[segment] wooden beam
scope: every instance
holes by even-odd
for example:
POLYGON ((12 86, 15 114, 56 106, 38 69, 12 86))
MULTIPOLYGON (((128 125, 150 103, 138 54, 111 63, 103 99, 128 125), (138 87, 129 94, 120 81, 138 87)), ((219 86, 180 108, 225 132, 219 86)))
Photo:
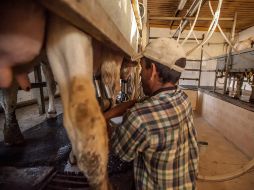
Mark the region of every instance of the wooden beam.
MULTIPOLYGON (((150 20, 156 20, 171 21, 180 21, 184 19, 187 20, 195 20, 195 17, 184 17, 186 18, 182 17, 157 17, 153 16, 155 17, 150 17, 149 21, 150 20)), ((200 17, 196 20, 199 21, 211 21, 214 19, 211 17, 200 17)), ((229 18, 223 17, 225 18, 219 18, 219 21, 234 21, 234 18, 229 18)))
MULTIPOLYGON (((130 38, 126 38, 126 37, 113 20, 116 19, 122 19, 120 18, 112 18, 108 11, 105 10, 104 6, 102 6, 103 2, 99 2, 102 0, 81 1, 65 0, 39 0, 40 3, 48 9, 57 15, 65 19, 78 28, 83 31, 87 33, 96 39, 113 48, 113 49, 120 50, 126 54, 130 56, 137 52, 137 48, 138 44, 132 43, 137 37, 130 36, 130 38)), ((106 3, 116 6, 119 5, 114 1, 107 1, 106 3)), ((126 15, 126 19, 127 19, 129 15, 126 15)), ((113 10, 120 11, 115 9, 113 10)))
MULTIPOLYGON (((161 37, 149 37, 149 39, 156 39, 161 37)), ((195 38, 190 38, 187 40, 196 40, 195 38)), ((179 40, 184 40, 186 38, 179 38, 179 40)), ((197 40, 203 40, 202 39, 204 38, 197 38, 197 40)), ((177 37, 172 37, 175 39, 177 39, 177 37)))
POLYGON ((193 80, 198 81, 200 79, 196 78, 180 78, 180 80, 193 80))
MULTIPOLYGON (((229 47, 228 52, 226 64, 226 68, 224 81, 223 90, 223 94, 226 94, 227 92, 227 84, 228 86, 227 82, 228 80, 230 67, 232 63, 232 56, 231 58, 232 51, 232 47, 229 47)), ((237 19, 237 12, 235 12, 234 20, 231 32, 231 40, 230 38, 231 43, 233 42, 235 34, 235 31, 237 19)))

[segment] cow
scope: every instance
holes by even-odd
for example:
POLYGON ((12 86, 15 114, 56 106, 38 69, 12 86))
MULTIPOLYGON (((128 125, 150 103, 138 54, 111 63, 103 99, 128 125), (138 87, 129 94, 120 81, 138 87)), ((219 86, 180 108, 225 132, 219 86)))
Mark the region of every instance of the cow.
POLYGON ((240 51, 245 49, 252 48, 254 43, 254 36, 253 36, 249 37, 249 38, 242 41, 240 41, 234 45, 234 50, 236 51, 240 51))
MULTIPOLYGON (((16 80, 14 80, 9 88, 0 89, 0 103, 2 106, 4 110, 5 118, 4 129, 3 134, 4 132, 4 143, 9 146, 12 145, 19 145, 25 143, 24 138, 20 130, 18 122, 16 118, 16 112, 15 114, 16 106, 17 102, 18 84, 16 80)), ((49 104, 47 112, 47 118, 52 118, 56 117, 56 110, 54 101, 54 97, 56 90, 56 85, 54 79, 53 74, 48 64, 47 60, 42 60, 40 58, 42 68, 46 81, 48 93, 49 100, 49 104)))
MULTIPOLYGON (((0 2, 0 67, 0 87, 6 87, 10 85, 14 75, 22 89, 29 89, 29 84, 26 75, 19 73, 16 68, 22 66, 21 64, 29 62, 39 55, 43 44, 45 45, 47 56, 56 81, 58 83, 63 105, 64 119, 64 125, 72 145, 72 153, 76 156, 78 166, 87 178, 92 189, 100 189, 105 190, 109 189, 109 185, 107 177, 108 141, 106 123, 96 99, 93 83, 93 66, 95 51, 93 51, 93 38, 72 25, 63 19, 53 14, 48 12, 47 19, 44 8, 34 0, 11 0, 0 2)), ((111 61, 110 56, 105 56, 103 62, 111 61)), ((116 55, 118 60, 122 60, 121 55, 116 55)))

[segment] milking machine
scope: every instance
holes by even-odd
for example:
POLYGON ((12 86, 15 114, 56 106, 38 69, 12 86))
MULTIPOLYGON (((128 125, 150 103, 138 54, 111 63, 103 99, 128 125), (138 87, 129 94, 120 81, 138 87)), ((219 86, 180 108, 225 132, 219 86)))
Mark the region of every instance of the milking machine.
POLYGON ((105 112, 109 110, 112 106, 113 104, 113 100, 111 91, 108 86, 108 85, 102 83, 101 78, 100 76, 94 76, 94 84, 96 92, 96 96, 99 104, 103 112, 105 112))
POLYGON ((251 85, 250 86, 251 93, 249 98, 249 102, 252 103, 254 102, 254 69, 254 59, 253 57, 254 53, 253 49, 249 49, 236 53, 232 53, 229 63, 230 63, 228 67, 228 72, 226 72, 226 60, 224 56, 220 57, 217 58, 217 64, 215 81, 215 85, 214 89, 216 90, 216 83, 218 78, 222 78, 226 76, 227 80, 226 86, 224 83, 224 87, 225 91, 224 94, 232 97, 236 99, 240 99, 243 94, 243 85, 247 83, 247 84, 251 85))
POLYGON ((121 79, 121 90, 117 96, 116 98, 116 102, 117 104, 120 103, 128 101, 130 98, 128 94, 128 81, 123 79, 121 79))

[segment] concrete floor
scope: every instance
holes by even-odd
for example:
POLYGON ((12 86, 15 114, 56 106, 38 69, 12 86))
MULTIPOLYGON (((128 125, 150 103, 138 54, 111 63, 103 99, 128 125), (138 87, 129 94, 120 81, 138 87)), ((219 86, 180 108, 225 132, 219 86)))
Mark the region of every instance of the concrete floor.
MULTIPOLYGON (((199 173, 203 175, 211 175, 222 174, 233 171, 239 168, 243 165, 248 162, 249 158, 245 155, 211 126, 207 123, 205 119, 197 115, 195 117, 195 123, 197 128, 198 134, 198 140, 208 142, 209 144, 206 150, 200 154, 200 158, 199 173)), ((206 182, 198 181, 198 189, 203 190, 254 190, 254 171, 233 180, 228 181, 224 182, 206 182)), ((40 116, 38 113, 38 109, 36 105, 33 105, 18 109, 17 110, 17 117, 21 130, 23 131, 40 123, 45 120, 45 114, 40 116)), ((3 113, 0 113, 0 141, 2 141, 3 137, 2 133, 4 121, 4 117, 3 113)), ((56 106, 58 114, 62 113, 62 107, 61 102, 59 97, 56 101, 56 106)))
MULTIPOLYGON (((39 115, 39 110, 37 104, 33 104, 35 105, 32 105, 20 108, 16 110, 16 115, 20 128, 22 132, 42 122, 46 119, 46 114, 39 115)), ((2 133, 4 126, 4 113, 0 113, 0 141, 4 140, 3 139, 3 131, 2 133)), ((62 113, 62 106, 60 98, 56 98, 55 104, 56 108, 57 114, 58 115, 62 113)), ((46 101, 45 104, 46 105, 45 107, 47 113, 48 105, 48 101, 46 101)))
MULTIPOLYGON (((215 175, 224 174, 235 171, 237 169, 238 169, 250 160, 247 156, 243 154, 240 150, 225 138, 210 125, 206 121, 205 119, 199 116, 195 116, 195 123, 197 128, 198 136, 198 140, 203 141, 207 141, 209 145, 208 146, 205 152, 201 152, 200 156, 199 173, 203 175, 211 176, 215 175)), ((254 169, 253 171, 233 180, 222 182, 206 182, 198 181, 198 189, 203 190, 254 190, 254 169)))

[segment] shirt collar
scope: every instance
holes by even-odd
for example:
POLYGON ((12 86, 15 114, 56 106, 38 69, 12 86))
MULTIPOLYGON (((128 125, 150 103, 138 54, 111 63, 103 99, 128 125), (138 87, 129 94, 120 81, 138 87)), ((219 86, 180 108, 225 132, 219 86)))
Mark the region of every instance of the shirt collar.
POLYGON ((176 90, 177 88, 177 86, 173 86, 175 87, 169 87, 161 88, 155 91, 152 95, 152 96, 156 95, 161 92, 165 91, 176 90))

